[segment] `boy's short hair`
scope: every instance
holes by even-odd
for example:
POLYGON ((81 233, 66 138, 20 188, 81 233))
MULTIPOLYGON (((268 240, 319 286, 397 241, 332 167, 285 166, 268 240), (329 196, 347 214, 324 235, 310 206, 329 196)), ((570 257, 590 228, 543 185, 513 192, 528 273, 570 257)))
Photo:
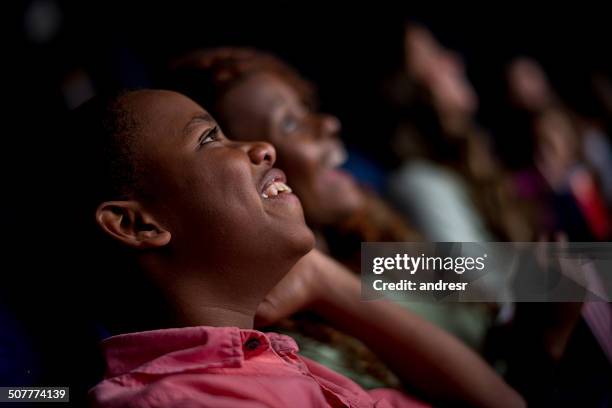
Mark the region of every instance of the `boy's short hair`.
POLYGON ((135 153, 136 137, 142 126, 135 114, 125 102, 125 98, 133 91, 123 90, 108 94, 96 96, 71 112, 68 119, 68 141, 72 151, 76 153, 76 157, 70 161, 73 168, 69 170, 75 176, 84 178, 87 184, 81 192, 88 201, 88 207, 99 205, 102 201, 117 199, 126 199, 140 183, 140 166, 135 153))

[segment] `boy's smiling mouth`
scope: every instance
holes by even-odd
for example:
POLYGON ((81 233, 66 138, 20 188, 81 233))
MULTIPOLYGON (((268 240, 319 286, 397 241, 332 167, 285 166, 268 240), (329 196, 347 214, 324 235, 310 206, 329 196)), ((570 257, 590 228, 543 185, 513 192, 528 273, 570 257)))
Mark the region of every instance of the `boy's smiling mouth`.
POLYGON ((266 188, 262 194, 262 198, 272 198, 284 193, 291 193, 292 191, 290 187, 285 183, 281 181, 275 181, 266 188))
POLYGON ((261 197, 265 199, 269 199, 278 197, 279 195, 283 195, 292 193, 292 189, 286 184, 286 176, 281 170, 276 168, 272 168, 267 172, 263 176, 261 184, 260 193, 261 197))

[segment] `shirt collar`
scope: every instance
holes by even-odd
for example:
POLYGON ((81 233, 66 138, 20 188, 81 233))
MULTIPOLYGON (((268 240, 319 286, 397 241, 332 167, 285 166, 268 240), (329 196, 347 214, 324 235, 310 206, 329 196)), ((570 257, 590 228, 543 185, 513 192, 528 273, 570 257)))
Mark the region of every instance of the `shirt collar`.
POLYGON ((240 329, 236 327, 220 327, 198 326, 192 327, 166 329, 131 333, 114 336, 103 341, 102 346, 107 366, 105 378, 115 377, 130 372, 153 374, 169 374, 216 367, 240 367, 244 359, 270 349, 281 355, 298 352, 298 348, 294 340, 287 336, 274 333, 265 334, 256 330, 240 329))

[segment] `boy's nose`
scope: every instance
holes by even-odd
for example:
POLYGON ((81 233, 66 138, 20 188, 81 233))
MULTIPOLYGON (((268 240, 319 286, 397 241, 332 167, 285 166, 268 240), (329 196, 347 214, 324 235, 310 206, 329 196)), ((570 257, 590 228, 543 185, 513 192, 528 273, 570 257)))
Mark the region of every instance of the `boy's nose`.
POLYGON ((271 167, 275 163, 276 159, 276 153, 275 149, 271 144, 264 142, 250 142, 241 144, 245 148, 250 159, 253 164, 261 164, 267 161, 271 167))

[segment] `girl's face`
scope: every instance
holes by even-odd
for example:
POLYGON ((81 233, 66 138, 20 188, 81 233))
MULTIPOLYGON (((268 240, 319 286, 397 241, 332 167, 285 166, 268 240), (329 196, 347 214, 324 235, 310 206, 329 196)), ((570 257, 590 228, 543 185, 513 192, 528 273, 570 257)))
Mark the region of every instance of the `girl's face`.
POLYGON ((361 206, 363 198, 354 179, 338 167, 346 160, 346 152, 337 135, 340 129, 340 123, 335 117, 313 112, 301 98, 297 91, 276 75, 267 73, 257 73, 247 78, 230 89, 218 103, 218 107, 227 129, 233 137, 239 140, 264 140, 273 144, 278 152, 278 165, 286 171, 294 189, 303 204, 308 222, 318 226, 332 224, 348 216, 361 206))
POLYGON ((168 250, 181 259, 202 260, 218 270, 220 275, 241 260, 245 261, 244 273, 248 274, 253 261, 281 263, 283 257, 294 261, 313 247, 313 235, 305 224, 300 202, 296 196, 286 189, 286 179, 282 171, 274 168, 276 153, 270 144, 258 142, 237 142, 227 139, 216 123, 204 109, 183 95, 168 91, 139 91, 132 94, 127 102, 144 125, 132 147, 140 164, 146 171, 145 193, 141 199, 150 212, 154 214, 172 235, 168 250))

